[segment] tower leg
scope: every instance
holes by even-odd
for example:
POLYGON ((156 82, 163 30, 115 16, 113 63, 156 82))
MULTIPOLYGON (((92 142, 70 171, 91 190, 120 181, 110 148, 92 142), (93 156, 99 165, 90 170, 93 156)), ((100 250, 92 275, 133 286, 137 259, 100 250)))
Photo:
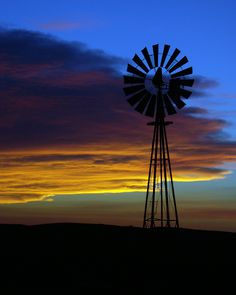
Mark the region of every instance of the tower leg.
POLYGON ((169 172, 170 177, 170 181, 172 193, 173 202, 174 206, 175 223, 175 227, 179 228, 179 221, 177 207, 175 193, 173 180, 172 173, 171 163, 170 159, 168 143, 167 139, 166 128, 164 124, 163 127, 164 131, 164 135, 166 146, 167 156, 169 172))
POLYGON ((147 186, 146 197, 144 213, 143 226, 144 227, 148 226, 147 225, 147 221, 146 219, 148 206, 149 196, 150 187, 152 171, 152 164, 154 151, 155 147, 156 139, 156 131, 157 127, 155 124, 154 129, 152 143, 151 155, 150 160, 149 170, 147 186))

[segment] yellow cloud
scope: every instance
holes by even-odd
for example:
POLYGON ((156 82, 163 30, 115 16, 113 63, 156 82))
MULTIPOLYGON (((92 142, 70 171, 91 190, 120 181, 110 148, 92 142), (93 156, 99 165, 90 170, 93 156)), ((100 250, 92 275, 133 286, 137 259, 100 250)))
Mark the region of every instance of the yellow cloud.
MULTIPOLYGON (((149 147, 144 144, 139 146, 111 144, 107 147, 92 145, 75 148, 43 150, 33 151, 14 151, 2 153, 0 159, 0 204, 19 203, 46 200, 52 200, 52 196, 59 194, 109 193, 129 192, 138 191, 145 191, 147 178, 149 155, 149 147)), ((205 181, 223 178, 230 172, 223 169, 215 169, 208 155, 208 164, 203 156, 202 162, 198 159, 187 157, 184 161, 174 153, 172 156, 173 162, 175 181, 205 181)))

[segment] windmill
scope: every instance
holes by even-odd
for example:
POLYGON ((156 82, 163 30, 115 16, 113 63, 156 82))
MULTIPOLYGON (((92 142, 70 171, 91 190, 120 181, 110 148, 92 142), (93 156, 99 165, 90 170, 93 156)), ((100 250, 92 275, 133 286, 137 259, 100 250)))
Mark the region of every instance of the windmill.
POLYGON ((130 105, 141 114, 154 118, 153 122, 147 124, 153 126, 153 134, 146 195, 143 223, 143 227, 151 228, 158 227, 179 227, 179 221, 175 194, 171 164, 166 129, 166 127, 174 122, 164 120, 166 116, 176 114, 178 109, 182 109, 185 105, 184 99, 188 99, 192 93, 190 90, 195 80, 188 76, 192 74, 192 67, 187 67, 188 61, 186 56, 179 59, 180 54, 180 50, 176 48, 172 51, 169 45, 165 44, 162 51, 159 47, 159 43, 152 46, 152 53, 150 55, 146 46, 141 52, 141 57, 135 54, 132 60, 132 64, 128 64, 127 69, 127 73, 124 77, 124 92, 130 105))

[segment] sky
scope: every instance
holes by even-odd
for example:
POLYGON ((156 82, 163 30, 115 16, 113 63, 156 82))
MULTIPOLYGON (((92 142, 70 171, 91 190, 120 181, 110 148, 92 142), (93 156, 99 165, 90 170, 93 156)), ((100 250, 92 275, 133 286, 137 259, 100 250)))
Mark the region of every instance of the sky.
POLYGON ((153 44, 169 44, 180 49, 182 54, 187 56, 192 67, 195 80, 193 94, 187 102, 187 106, 170 119, 175 123, 167 129, 169 141, 181 227, 236 231, 236 184, 235 180, 236 164, 236 95, 235 77, 236 59, 235 15, 236 3, 232 0, 186 1, 130 0, 122 1, 90 0, 50 1, 2 0, 0 14, 0 127, 0 222, 30 224, 54 222, 78 222, 141 226, 144 206, 152 130, 147 124, 148 119, 133 110, 125 100, 122 75, 126 72, 127 63, 146 46, 150 49, 153 44))

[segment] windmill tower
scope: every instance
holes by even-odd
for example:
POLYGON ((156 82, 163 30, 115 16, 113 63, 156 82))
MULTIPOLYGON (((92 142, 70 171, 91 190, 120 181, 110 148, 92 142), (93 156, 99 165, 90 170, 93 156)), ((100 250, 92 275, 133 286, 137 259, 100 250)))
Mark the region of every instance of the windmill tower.
POLYGON ((128 64, 127 69, 128 74, 124 76, 124 92, 130 105, 138 112, 155 119, 147 125, 153 126, 153 133, 146 196, 144 211, 143 226, 147 228, 162 227, 179 227, 179 221, 175 194, 168 143, 167 137, 166 127, 174 122, 164 120, 166 116, 176 114, 177 109, 184 108, 185 102, 181 99, 188 99, 192 93, 189 89, 193 86, 194 80, 188 77, 192 74, 192 67, 186 67, 188 60, 186 56, 179 59, 180 50, 176 48, 171 54, 170 45, 164 45, 163 51, 159 49, 159 44, 152 45, 152 54, 149 53, 146 47, 142 50, 142 57, 135 54, 132 60, 132 64, 128 64))

